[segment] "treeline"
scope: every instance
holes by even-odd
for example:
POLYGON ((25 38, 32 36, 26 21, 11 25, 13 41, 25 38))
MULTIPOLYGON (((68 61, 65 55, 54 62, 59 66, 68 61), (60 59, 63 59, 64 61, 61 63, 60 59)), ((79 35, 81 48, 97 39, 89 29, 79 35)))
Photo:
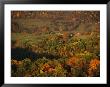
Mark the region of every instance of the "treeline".
POLYGON ((67 11, 69 12, 65 11, 12 11, 11 14, 12 17, 11 22, 11 31, 16 33, 19 32, 33 33, 37 32, 36 33, 46 32, 50 33, 48 32, 61 31, 71 31, 78 30, 76 29, 80 27, 78 26, 82 24, 82 28, 87 29, 83 32, 90 31, 92 30, 91 26, 95 26, 99 27, 95 30, 99 30, 100 13, 99 11, 67 11), (85 25, 86 22, 86 27, 85 25))
POLYGON ((37 18, 37 19, 41 18, 39 19, 43 18, 47 19, 46 18, 61 20, 61 19, 68 20, 72 20, 73 19, 74 20, 76 18, 81 19, 79 20, 86 21, 84 20, 88 21, 92 20, 93 21, 99 22, 100 20, 100 12, 98 11, 12 11, 11 13, 11 17, 14 18, 37 18))

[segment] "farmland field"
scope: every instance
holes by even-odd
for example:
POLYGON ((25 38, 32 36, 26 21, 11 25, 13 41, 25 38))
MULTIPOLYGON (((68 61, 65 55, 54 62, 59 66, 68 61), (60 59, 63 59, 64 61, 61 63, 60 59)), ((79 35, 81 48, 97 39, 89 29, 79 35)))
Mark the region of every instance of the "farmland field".
POLYGON ((14 77, 99 77, 100 75, 100 12, 98 11, 12 11, 11 14, 11 76, 14 77))

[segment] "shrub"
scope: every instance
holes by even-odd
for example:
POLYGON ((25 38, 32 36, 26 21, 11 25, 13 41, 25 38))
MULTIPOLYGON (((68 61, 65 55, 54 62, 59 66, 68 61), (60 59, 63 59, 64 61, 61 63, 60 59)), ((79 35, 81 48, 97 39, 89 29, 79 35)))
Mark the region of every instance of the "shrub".
POLYGON ((90 61, 93 56, 93 54, 87 51, 82 52, 84 53, 77 53, 76 56, 78 56, 78 57, 86 59, 88 61, 90 61))
POLYGON ((69 58, 67 62, 67 65, 69 65, 71 69, 71 74, 70 72, 69 76, 84 76, 85 70, 82 70, 85 68, 86 64, 85 65, 86 62, 81 58, 75 57, 71 57, 73 58, 69 58))
POLYGON ((100 76, 100 61, 97 59, 92 59, 90 62, 88 70, 88 76, 100 76))

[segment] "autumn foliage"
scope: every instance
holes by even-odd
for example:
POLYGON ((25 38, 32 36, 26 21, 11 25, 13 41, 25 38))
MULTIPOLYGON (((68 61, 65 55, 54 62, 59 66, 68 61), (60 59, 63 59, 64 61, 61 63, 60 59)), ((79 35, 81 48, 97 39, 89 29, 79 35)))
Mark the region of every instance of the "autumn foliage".
POLYGON ((98 11, 12 11, 11 14, 11 76, 14 77, 99 77, 100 75, 100 12, 98 11))
POLYGON ((100 68, 100 61, 97 59, 92 59, 90 62, 88 70, 88 76, 95 76, 93 75, 98 76, 99 76, 100 68))

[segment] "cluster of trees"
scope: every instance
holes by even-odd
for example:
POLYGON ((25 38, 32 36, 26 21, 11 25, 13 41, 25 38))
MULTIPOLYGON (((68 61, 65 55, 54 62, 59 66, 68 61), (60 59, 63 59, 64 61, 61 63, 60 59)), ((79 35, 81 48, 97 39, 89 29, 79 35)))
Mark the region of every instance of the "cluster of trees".
POLYGON ((21 61, 13 60, 12 58, 11 62, 12 66, 11 64, 12 69, 11 74, 13 77, 96 77, 100 76, 100 63, 99 59, 95 58, 91 59, 93 60, 88 61, 83 59, 84 58, 73 57, 66 59, 61 59, 59 58, 58 60, 52 59, 54 60, 50 60, 44 57, 35 61, 31 61, 31 59, 29 58, 27 58, 21 61))
POLYGON ((100 76, 100 21, 100 12, 98 11, 67 11, 69 12, 63 11, 12 11, 11 14, 12 18, 11 23, 11 32, 12 30, 11 37, 11 76, 16 77, 93 77, 97 76, 96 77, 100 76))
MULTIPOLYGON (((69 34, 63 33, 65 34, 56 34, 58 33, 52 34, 44 34, 39 37, 40 36, 36 36, 33 34, 21 34, 23 33, 13 34, 12 32, 12 37, 15 37, 13 38, 12 39, 12 48, 14 48, 16 49, 17 47, 25 49, 33 52, 37 54, 41 54, 40 55, 34 57, 36 58, 31 58, 31 56, 30 56, 27 58, 21 58, 21 60, 20 60, 17 58, 12 58, 12 76, 66 76, 64 77, 69 76, 100 76, 100 67, 99 69, 100 63, 100 51, 99 53, 100 47, 99 49, 100 44, 100 40, 99 33, 97 32, 92 32, 91 35, 83 35, 79 34, 77 35, 69 34), (16 37, 20 39, 16 40, 16 37)), ((25 54, 25 50, 22 54, 17 54, 17 56, 21 56, 25 54)), ((29 55, 31 54, 26 54, 29 55)))
POLYGON ((67 33, 61 34, 62 33, 47 34, 43 34, 39 36, 36 36, 36 34, 32 34, 18 33, 19 34, 12 33, 12 47, 14 47, 27 48, 27 49, 37 53, 51 53, 56 55, 56 54, 60 56, 69 56, 76 55, 78 53, 82 52, 87 51, 87 53, 89 52, 95 55, 95 56, 99 55, 99 50, 100 40, 99 33, 95 32, 92 32, 91 35, 82 35, 78 33, 74 34, 70 33, 71 34, 67 33))
POLYGON ((35 61, 31 61, 31 59, 29 58, 27 58, 21 61, 13 60, 12 58, 11 62, 12 66, 11 64, 12 69, 11 74, 13 77, 95 77, 100 76, 100 63, 99 59, 95 58, 94 58, 89 61, 88 61, 83 58, 73 57, 66 59, 61 59, 59 58, 58 60, 52 59, 54 60, 50 60, 44 57, 35 61))
POLYGON ((37 19, 41 18, 39 19, 44 18, 57 19, 58 20, 63 19, 70 20, 76 18, 81 18, 83 22, 85 19, 86 21, 89 20, 87 21, 92 20, 98 22, 100 21, 100 15, 99 17, 100 13, 99 11, 67 11, 69 12, 65 11, 12 11, 11 13, 11 17, 14 18, 39 18, 37 19))
POLYGON ((25 32, 30 33, 37 32, 35 33, 40 32, 42 32, 42 30, 49 31, 47 32, 52 31, 70 31, 77 30, 77 28, 78 28, 80 24, 89 24, 85 27, 87 28, 91 26, 93 24, 99 25, 100 19, 100 12, 98 11, 67 11, 69 12, 65 11, 12 11, 11 14, 12 18, 11 23, 11 28, 12 32, 16 32, 14 33, 21 32, 25 32))

